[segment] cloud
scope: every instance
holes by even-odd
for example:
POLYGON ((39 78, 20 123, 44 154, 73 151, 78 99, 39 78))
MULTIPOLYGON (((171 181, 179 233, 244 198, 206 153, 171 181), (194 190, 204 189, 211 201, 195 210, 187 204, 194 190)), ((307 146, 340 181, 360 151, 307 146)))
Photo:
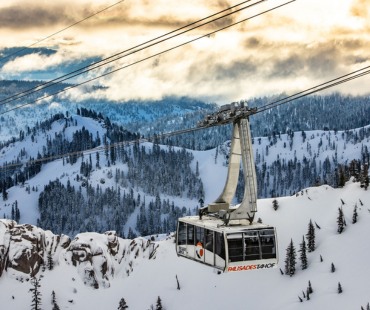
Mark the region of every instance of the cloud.
POLYGON ((13 73, 17 74, 24 72, 41 71, 49 69, 60 65, 66 62, 72 62, 74 57, 70 57, 73 55, 66 54, 62 51, 57 51, 59 52, 49 55, 38 53, 34 53, 19 57, 17 57, 13 60, 7 62, 2 66, 1 72, 6 74, 13 73))
POLYGON ((368 1, 366 0, 354 0, 353 3, 351 10, 352 15, 358 17, 367 19, 370 15, 370 6, 368 1))
MULTIPOLYGON (((107 88, 95 90, 91 89, 85 94, 79 90, 74 90, 67 94, 78 100, 90 96, 120 101, 131 99, 157 99, 168 95, 193 96, 219 102, 232 101, 253 96, 301 90, 348 72, 368 62, 370 36, 369 9, 368 0, 339 1, 335 0, 302 0, 216 34, 103 78, 95 82, 107 88)), ((35 54, 17 58, 3 66, 7 73, 45 69, 53 72, 54 68, 72 61, 94 56, 107 57, 233 5, 239 1, 231 0, 190 0, 183 2, 167 0, 128 0, 44 43, 57 49, 55 55, 43 55, 35 54)), ((10 1, 7 5, 0 6, 0 33, 3 42, 32 32, 28 29, 34 28, 37 35, 31 37, 42 37, 41 33, 75 22, 109 5, 106 0, 54 1, 34 0, 31 5, 27 0, 10 1), (10 37, 3 28, 12 29, 10 37)), ((205 27, 121 60, 112 64, 112 69, 144 58, 223 26, 262 11, 283 1, 267 1, 251 10, 205 27)), ((350 92, 359 91, 362 87, 353 87, 346 89, 344 85, 342 90, 350 92)), ((93 77, 105 72, 107 68, 88 74, 93 77)), ((358 80, 360 86, 366 83, 358 80)))
POLYGON ((67 23, 72 21, 71 17, 67 14, 68 10, 67 11, 68 5, 55 4, 43 7, 39 6, 35 3, 29 3, 26 5, 24 3, 20 3, 5 7, 0 9, 0 27, 6 28, 19 29, 31 27, 50 27, 50 25, 61 24, 67 22, 67 23))
MULTIPOLYGON (((142 27, 169 28, 180 27, 221 9, 227 8, 230 4, 226 1, 219 0, 215 3, 209 4, 204 0, 200 2, 193 0, 185 2, 180 6, 177 3, 165 0, 159 0, 155 2, 144 0, 136 1, 125 1, 83 22, 79 27, 94 28, 118 26, 142 27)), ((65 1, 32 1, 20 0, 18 1, 12 1, 6 6, 0 7, 0 27, 14 29, 23 29, 41 27, 52 27, 56 25, 63 25, 67 26, 83 19, 95 13, 108 7, 111 3, 97 1, 93 2, 64 0, 65 1)), ((233 18, 229 18, 216 22, 216 26, 221 26, 231 22, 233 18)))

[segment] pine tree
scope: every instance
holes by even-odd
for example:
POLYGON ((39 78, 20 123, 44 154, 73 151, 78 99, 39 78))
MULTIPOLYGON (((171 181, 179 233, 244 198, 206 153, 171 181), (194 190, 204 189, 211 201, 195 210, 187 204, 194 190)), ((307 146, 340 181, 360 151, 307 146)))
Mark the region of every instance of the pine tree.
POLYGON ((300 243, 300 248, 299 253, 300 251, 300 256, 301 266, 302 270, 307 269, 308 262, 307 261, 306 248, 306 244, 304 236, 303 235, 302 243, 300 243))
POLYGON ((18 222, 19 222, 20 218, 20 211, 18 207, 18 203, 16 199, 15 204, 15 221, 18 222))
POLYGON ((370 310, 370 303, 368 301, 366 308, 366 310, 370 310))
POLYGON ((33 310, 41 310, 40 305, 41 307, 41 293, 39 289, 41 287, 39 279, 35 278, 37 277, 32 277, 31 279, 31 283, 33 287, 28 291, 30 291, 32 295, 32 299, 31 308, 33 310))
POLYGON ((128 308, 129 308, 124 298, 120 298, 122 299, 120 300, 119 305, 117 309, 120 310, 124 310, 128 308))
POLYGON ((53 306, 52 310, 60 310, 60 308, 58 304, 56 303, 54 303, 53 306))
POLYGON ((306 234, 307 242, 307 246, 308 252, 313 252, 315 249, 315 228, 312 222, 312 220, 310 220, 308 228, 308 233, 306 234))
POLYGON ((308 283, 308 291, 311 295, 313 292, 312 286, 310 280, 308 283))
POLYGON ((362 167, 360 175, 360 186, 366 190, 368 190, 367 189, 369 185, 368 167, 368 165, 366 164, 364 164, 362 167))
POLYGON ((352 224, 353 224, 357 223, 357 219, 358 215, 357 210, 357 204, 355 204, 353 212, 352 220, 352 224))
POLYGON ((176 275, 177 289, 178 290, 180 290, 180 285, 177 275, 176 275))
POLYGON ((162 310, 163 309, 162 304, 161 298, 158 296, 156 306, 156 310, 162 310))
POLYGON ((292 239, 288 247, 287 248, 286 252, 285 269, 285 274, 292 276, 295 274, 296 258, 296 253, 294 245, 292 239))
POLYGON ((47 264, 48 270, 52 270, 54 266, 53 258, 51 253, 51 249, 49 252, 48 250, 47 259, 47 264))
POLYGON ((339 213, 337 219, 337 221, 338 227, 337 231, 340 235, 343 232, 345 223, 344 220, 344 216, 342 208, 338 208, 339 213))
POLYGON ((336 269, 335 268, 334 264, 332 262, 331 265, 331 272, 334 273, 336 269))
POLYGON ((51 296, 52 294, 52 298, 51 302, 53 306, 52 310, 60 310, 60 309, 56 301, 56 295, 54 290, 53 289, 51 296))
POLYGON ((7 192, 4 184, 2 191, 3 201, 6 201, 8 198, 8 192, 7 192))
POLYGON ((54 304, 55 304, 56 300, 56 295, 54 289, 51 294, 52 300, 51 298, 51 303, 54 304))
POLYGON ((279 206, 278 202, 275 198, 272 203, 273 203, 273 209, 276 211, 279 207, 279 206))
POLYGON ((338 294, 342 293, 343 292, 342 287, 339 281, 338 284, 338 294))

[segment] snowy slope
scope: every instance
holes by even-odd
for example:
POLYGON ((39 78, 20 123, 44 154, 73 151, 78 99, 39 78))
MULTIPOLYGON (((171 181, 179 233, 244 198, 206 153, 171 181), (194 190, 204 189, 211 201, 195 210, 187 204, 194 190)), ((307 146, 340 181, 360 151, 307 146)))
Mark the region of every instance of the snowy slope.
MULTIPOLYGON (((211 268, 176 256, 173 239, 156 242, 159 246, 155 260, 143 259, 133 263, 133 272, 127 277, 117 274, 111 282, 110 288, 95 290, 84 285, 77 269, 64 263, 61 255, 59 265, 52 271, 45 271, 41 283, 43 309, 51 309, 50 299, 52 290, 56 292, 57 301, 61 309, 116 309, 121 298, 124 297, 130 309, 149 309, 160 295, 163 305, 166 309, 335 309, 359 309, 370 301, 370 270, 369 266, 370 246, 368 239, 370 232, 370 192, 360 189, 359 184, 350 182, 342 189, 334 189, 327 186, 309 188, 297 196, 278 198, 279 210, 273 211, 271 199, 260 200, 258 216, 262 218, 264 223, 275 225, 278 233, 280 262, 279 266, 284 269, 285 250, 292 237, 297 250, 298 245, 306 231, 310 219, 318 223, 322 229, 316 229, 316 250, 308 255, 309 268, 301 272, 297 258, 297 273, 292 277, 281 275, 279 269, 218 274, 211 268), (345 202, 343 209, 347 222, 347 226, 342 234, 338 234, 336 220, 338 213, 338 207, 342 205, 341 199, 345 202), (314 291, 309 301, 303 298, 301 291, 305 291, 310 280, 314 291), (357 202, 359 218, 357 224, 351 224, 353 207, 357 202), (342 284, 343 294, 337 294, 338 281, 342 284), (181 290, 176 290, 176 274, 180 282, 181 290), (331 262, 337 267, 335 273, 331 273, 331 262), (299 302, 298 295, 304 299, 303 303, 299 302), (324 262, 319 262, 321 254, 324 262)), ((2 309, 20 309, 29 307, 32 297, 28 291, 31 286, 29 282, 21 283, 5 273, 0 279, 0 303, 2 309)))
MULTIPOLYGON (((276 212, 272 208, 272 199, 258 200, 259 211, 256 218, 260 217, 264 223, 276 226, 278 235, 280 260, 279 267, 284 270, 285 251, 292 238, 297 251, 310 221, 316 222, 322 229, 316 229, 316 251, 308 254, 309 268, 303 271, 299 270, 299 259, 297 259, 297 274, 291 277, 281 275, 279 269, 218 274, 213 269, 176 256, 173 239, 155 242, 159 245, 155 261, 142 256, 133 263, 133 272, 127 277, 118 272, 110 282, 110 288, 96 290, 85 285, 79 269, 65 263, 63 252, 56 258, 59 264, 53 271, 45 271, 41 280, 43 309, 51 309, 50 299, 52 290, 56 292, 57 301, 61 309, 116 309, 122 296, 131 309, 149 309, 160 295, 165 309, 335 309, 359 309, 370 301, 370 270, 369 266, 370 246, 368 239, 370 232, 370 193, 360 188, 359 183, 348 182, 344 189, 334 189, 326 185, 301 191, 295 196, 278 198, 279 208, 276 212), (341 205, 346 218, 347 225, 343 234, 338 234, 336 220, 341 205), (301 291, 305 291, 310 280, 314 291, 309 301, 299 302, 298 296, 304 298, 301 291), (356 203, 358 208, 359 222, 351 225, 352 211, 356 203), (337 291, 338 281, 343 286, 343 293, 339 295, 337 291), (180 282, 181 290, 176 289, 176 274, 180 282), (336 272, 330 273, 331 262, 335 264, 336 272)), ((337 152, 339 158, 343 156, 343 161, 361 157, 361 145, 367 145, 370 139, 364 138, 361 143, 353 143, 341 132, 306 132, 307 137, 304 145, 300 133, 295 133, 292 152, 289 148, 289 138, 285 136, 269 147, 269 155, 264 154, 266 162, 278 156, 287 160, 297 157, 308 156, 307 142, 316 147, 322 138, 323 143, 318 152, 321 160, 337 152), (336 141, 337 148, 333 147, 332 141, 336 141)), ((226 177, 227 169, 221 154, 215 161, 215 150, 194 153, 193 170, 198 160, 200 174, 204 183, 206 203, 213 201, 219 195, 226 177)), ((27 309, 31 305, 30 282, 18 282, 12 274, 4 273, 0 280, 0 309, 27 309)), ((17 200, 21 211, 21 222, 35 224, 38 216, 37 203, 39 192, 27 192, 25 187, 16 186, 8 190, 9 200, 0 204, 0 216, 10 214, 11 203, 17 200)), ((27 186, 40 189, 52 179, 59 178, 64 184, 69 180, 75 182, 74 178, 80 167, 79 161, 74 165, 63 165, 62 160, 44 164, 40 174, 29 180, 27 186)), ((105 167, 92 173, 91 180, 97 183, 102 177, 106 178, 105 188, 114 185, 106 176, 110 168, 105 167)), ((261 138, 261 145, 256 138, 253 147, 262 156, 270 142, 267 138, 261 138)), ((198 202, 178 197, 175 203, 192 209, 198 202)), ((82 123, 86 126, 92 126, 92 132, 101 131, 99 124, 82 123)), ((84 240, 99 239, 95 233, 87 233, 84 240)), ((127 225, 134 227, 137 214, 133 214, 127 225)), ((10 160, 11 152, 2 154, 1 160, 10 160)), ((27 150, 32 150, 34 146, 28 143, 27 150)), ((19 150, 24 146, 14 145, 19 150)))
MULTIPOLYGON (((292 138, 285 134, 276 137, 275 142, 273 137, 267 137, 255 138, 253 146, 256 165, 261 170, 262 164, 266 164, 269 177, 264 179, 264 184, 269 184, 263 191, 263 196, 267 196, 275 181, 272 168, 275 161, 279 158, 283 165, 296 159, 302 163, 306 159, 315 158, 315 167, 319 174, 322 169, 322 165, 327 157, 332 163, 335 159, 338 163, 347 164, 353 159, 360 159, 364 148, 370 149, 370 126, 347 131, 309 131, 305 132, 306 137, 303 142, 301 132, 296 132, 292 138)), ((38 216, 37 204, 39 193, 49 181, 58 178, 64 185, 69 180, 73 186, 79 187, 80 183, 76 182, 76 174, 80 173, 81 158, 77 162, 75 165, 63 164, 61 160, 43 165, 40 173, 26 183, 26 187, 16 186, 8 190, 9 196, 7 201, 0 200, 0 216, 10 217, 12 203, 17 200, 21 215, 20 223, 36 224, 38 216), (38 192, 31 191, 25 196, 27 187, 37 188, 38 192)), ((50 131, 40 133, 34 137, 34 142, 31 141, 31 137, 27 136, 23 141, 12 143, 7 147, 3 148, 0 155, 0 164, 14 160, 23 148, 27 153, 21 160, 26 162, 29 156, 36 158, 38 152, 42 153, 46 143, 46 136, 53 137, 56 133, 63 132, 64 136, 70 140, 72 132, 79 130, 83 127, 90 131, 95 138, 97 133, 102 137, 105 131, 102 124, 92 119, 74 115, 77 125, 63 129, 64 120, 60 120, 54 123, 50 131)), ((195 156, 191 166, 195 172, 196 161, 199 165, 199 171, 205 187, 205 202, 210 203, 219 195, 227 174, 226 159, 229 149, 224 146, 218 150, 217 160, 215 160, 216 150, 200 151, 190 151, 195 156)), ((90 180, 94 184, 98 183, 103 177, 107 183, 100 186, 104 189, 115 185, 113 179, 106 178, 108 173, 118 168, 126 172, 126 165, 118 163, 110 168, 106 167, 105 157, 101 155, 102 169, 93 169, 90 180)), ((197 207, 197 200, 163 196, 162 198, 168 198, 174 201, 176 205, 192 208, 197 207)), ((130 225, 134 230, 136 214, 134 214, 127 230, 130 225)), ((286 187, 283 193, 290 193, 292 188, 286 187)), ((151 143, 144 144, 147 149, 151 149, 151 143)), ((142 195, 146 195, 139 189, 134 190, 142 195)), ((93 156, 93 165, 95 168, 95 156, 93 156)), ((301 184, 305 183, 301 176, 301 184)), ((311 183, 306 179, 306 184, 311 183)))

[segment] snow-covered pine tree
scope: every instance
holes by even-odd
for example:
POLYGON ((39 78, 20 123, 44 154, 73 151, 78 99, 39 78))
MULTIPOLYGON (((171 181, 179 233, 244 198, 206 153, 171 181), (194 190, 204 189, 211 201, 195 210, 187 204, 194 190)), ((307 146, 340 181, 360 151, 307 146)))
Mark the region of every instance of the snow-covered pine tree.
POLYGON ((300 243, 300 248, 299 253, 300 251, 300 256, 301 266, 302 270, 307 269, 308 262, 307 262, 306 245, 305 239, 303 235, 302 243, 300 243))
POLYGON ((19 223, 20 217, 20 211, 18 207, 18 203, 16 199, 15 204, 15 220, 18 224, 19 223))
POLYGON ((163 309, 162 302, 160 296, 158 296, 156 306, 156 310, 162 310, 163 309))
POLYGON ((129 308, 124 298, 120 298, 122 299, 120 300, 119 305, 117 309, 120 310, 124 310, 128 308, 129 308))
POLYGON ((296 268, 295 270, 296 262, 296 252, 292 239, 288 247, 287 248, 286 252, 285 269, 285 274, 292 276, 295 274, 296 268))
POLYGON ((2 190, 3 201, 6 201, 8 198, 8 193, 5 187, 5 185, 2 190))
POLYGON ((32 287, 29 291, 32 295, 31 309, 34 310, 41 310, 40 305, 41 307, 41 294, 40 290, 39 290, 41 286, 40 284, 40 280, 35 277, 32 277, 31 279, 31 283, 32 287))
POLYGON ((310 280, 308 283, 308 290, 311 295, 313 292, 312 286, 310 280))
POLYGON ((56 295, 54 290, 53 290, 51 295, 52 297, 51 302, 53 306, 52 310, 60 310, 60 308, 57 303, 56 300, 56 295))
POLYGON ((338 294, 342 293, 343 292, 342 287, 340 282, 338 282, 338 294))
POLYGON ((360 186, 366 190, 367 190, 368 186, 369 186, 369 182, 368 169, 369 168, 367 164, 363 164, 361 168, 360 179, 360 186))
POLYGON ((315 249, 315 228, 313 224, 311 218, 309 223, 308 230, 308 231, 306 235, 307 241, 307 246, 308 252, 313 252, 315 249))
POLYGON ((336 269, 335 270, 335 266, 332 262, 331 265, 331 272, 334 273, 336 269))
POLYGON ((276 212, 279 207, 278 201, 275 199, 272 201, 273 207, 273 208, 276 212))
POLYGON ((342 208, 340 208, 342 207, 338 208, 338 214, 339 212, 337 219, 338 229, 337 227, 337 231, 340 235, 343 232, 345 223, 344 218, 344 216, 342 208))
POLYGON ((56 301, 56 295, 54 289, 51 294, 51 302, 53 305, 56 301))
POLYGON ((180 285, 177 274, 176 276, 177 288, 177 290, 180 290, 180 285))
POLYGON ((48 251, 47 258, 47 264, 48 270, 52 270, 54 267, 53 257, 52 256, 51 251, 52 250, 48 251))
POLYGON ((357 219, 358 215, 357 210, 357 204, 355 204, 353 212, 352 220, 352 224, 353 224, 357 223, 357 219))

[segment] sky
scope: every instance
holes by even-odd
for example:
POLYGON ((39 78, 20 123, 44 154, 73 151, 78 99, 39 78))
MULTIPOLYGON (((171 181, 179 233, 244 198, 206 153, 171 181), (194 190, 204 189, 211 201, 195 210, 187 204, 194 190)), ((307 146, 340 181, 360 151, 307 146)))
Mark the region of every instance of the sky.
MULTIPOLYGON (((297 0, 285 6, 161 55, 152 58, 95 81, 94 85, 106 86, 102 89, 86 92, 86 88, 76 89, 62 95, 78 100, 90 97, 104 98, 120 102, 131 99, 159 99, 166 96, 189 96, 220 104, 252 97, 285 93, 291 94, 370 65, 368 53, 370 37, 370 3, 366 0, 297 0)), ((41 76, 35 73, 46 72, 44 78, 55 78, 66 72, 67 68, 76 68, 83 63, 107 57, 239 3, 234 0, 190 0, 183 2, 171 0, 126 0, 103 12, 32 47, 53 49, 54 53, 44 53, 39 50, 29 50, 28 54, 0 60, 0 79, 34 79, 41 76)), ((0 2, 0 55, 7 56, 7 48, 17 48, 30 45, 84 18, 117 2, 104 0, 54 0, 9 0, 0 2)), ((280 0, 252 1, 245 5, 255 5, 238 13, 129 56, 88 74, 91 78, 137 61, 201 36, 284 3, 280 0)), ((368 93, 369 76, 361 78, 330 90, 356 95, 368 93)), ((81 76, 78 81, 85 81, 87 76, 81 76)))

